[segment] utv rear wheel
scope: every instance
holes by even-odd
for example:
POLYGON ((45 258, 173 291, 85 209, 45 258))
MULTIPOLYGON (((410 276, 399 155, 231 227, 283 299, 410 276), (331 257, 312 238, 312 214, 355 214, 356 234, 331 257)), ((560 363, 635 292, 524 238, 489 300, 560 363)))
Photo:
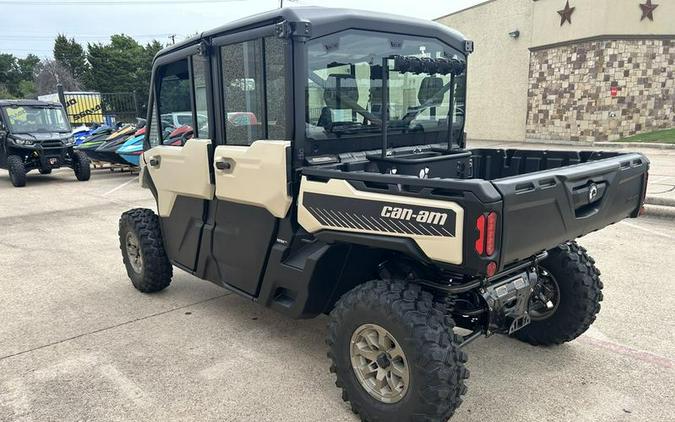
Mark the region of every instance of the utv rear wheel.
POLYGON ((345 294, 338 302, 330 315, 327 341, 332 372, 336 373, 336 385, 343 389, 342 399, 351 402, 352 410, 360 416, 362 421, 447 421, 461 403, 461 396, 467 392, 464 380, 470 375, 464 364, 467 360, 466 353, 458 349, 459 339, 452 331, 453 321, 434 305, 432 295, 422 290, 419 285, 378 280, 366 283, 345 294))
POLYGON ((133 209, 122 214, 119 223, 119 230, 120 246, 128 275, 136 289, 145 293, 157 292, 169 286, 172 276, 172 267, 164 250, 162 240, 158 216, 150 209, 133 209))
POLYGON ((90 179, 91 171, 91 163, 89 159, 86 154, 81 151, 74 151, 72 156, 73 164, 73 169, 76 177, 78 181, 87 181, 90 179))
POLYGON ((52 169, 50 168, 42 168, 44 169, 39 169, 39 173, 43 175, 48 175, 52 173, 52 169))
POLYGON ((26 184, 26 169, 23 160, 20 156, 12 155, 7 157, 7 163, 10 179, 13 186, 18 187, 24 187, 26 184))
POLYGON ((558 345, 575 339, 585 332, 595 320, 602 300, 602 283, 599 278, 600 272, 594 265, 594 260, 575 242, 570 242, 550 251, 548 256, 541 264, 540 275, 543 279, 543 289, 541 299, 537 299, 534 294, 531 303, 530 312, 532 323, 513 334, 516 338, 534 345, 558 345))

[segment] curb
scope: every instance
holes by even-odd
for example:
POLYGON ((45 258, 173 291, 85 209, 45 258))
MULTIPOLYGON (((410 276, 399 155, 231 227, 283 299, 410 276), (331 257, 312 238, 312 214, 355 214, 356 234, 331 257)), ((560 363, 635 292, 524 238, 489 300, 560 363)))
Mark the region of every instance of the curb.
POLYGON ((655 196, 647 196, 645 199, 645 204, 654 205, 656 205, 668 207, 675 207, 675 199, 671 198, 666 198, 655 196))
POLYGON ((659 205, 645 205, 645 214, 643 215, 649 216, 667 219, 675 220, 675 207, 659 205))
POLYGON ((628 142, 595 142, 591 145, 613 148, 621 149, 630 148, 646 148, 668 150, 675 150, 675 144, 656 143, 628 142))

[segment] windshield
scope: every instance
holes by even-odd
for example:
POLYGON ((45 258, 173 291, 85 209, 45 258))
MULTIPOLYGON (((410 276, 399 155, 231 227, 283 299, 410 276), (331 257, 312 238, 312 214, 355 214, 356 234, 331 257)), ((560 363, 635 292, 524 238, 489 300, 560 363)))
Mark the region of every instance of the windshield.
POLYGON ((308 73, 306 121, 307 125, 307 138, 315 140, 362 136, 382 133, 383 102, 389 105, 386 119, 388 133, 400 133, 425 132, 424 142, 448 142, 448 122, 452 122, 454 140, 460 138, 464 124, 465 72, 465 59, 462 54, 436 39, 366 31, 350 30, 312 40, 308 46, 308 73), (383 68, 388 78, 388 94, 383 92, 383 68))
POLYGON ((55 132, 70 132, 70 126, 67 120, 65 113, 62 108, 58 107, 32 106, 5 106, 4 110, 7 117, 7 122, 10 129, 13 133, 55 132))

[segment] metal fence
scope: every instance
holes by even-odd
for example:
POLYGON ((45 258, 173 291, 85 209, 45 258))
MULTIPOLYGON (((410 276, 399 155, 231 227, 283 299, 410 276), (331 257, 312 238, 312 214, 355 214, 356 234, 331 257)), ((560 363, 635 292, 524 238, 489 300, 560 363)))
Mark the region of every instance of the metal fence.
POLYGON ((63 88, 60 84, 57 88, 58 92, 58 99, 64 106, 70 122, 74 125, 89 124, 95 123, 113 125, 117 123, 134 123, 139 115, 137 98, 135 92, 100 93, 98 92, 64 92, 63 88))

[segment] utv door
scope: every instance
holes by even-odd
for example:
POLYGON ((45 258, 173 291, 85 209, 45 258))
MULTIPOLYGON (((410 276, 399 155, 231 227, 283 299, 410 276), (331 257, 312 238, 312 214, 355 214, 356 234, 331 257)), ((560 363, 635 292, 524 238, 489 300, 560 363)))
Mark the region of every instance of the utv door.
POLYGON ((271 27, 214 40, 214 56, 221 62, 219 79, 223 121, 223 141, 215 148, 214 163, 216 205, 211 255, 217 264, 217 276, 221 282, 253 296, 257 295, 270 248, 275 241, 279 219, 286 217, 292 201, 288 185, 290 149, 285 122, 287 76, 284 65, 288 51, 286 41, 266 34, 272 34, 271 27))
POLYGON ((209 201, 213 200, 215 187, 212 181, 211 167, 213 148, 210 138, 208 121, 202 117, 208 115, 207 87, 209 58, 199 55, 195 48, 182 51, 180 56, 171 55, 169 60, 160 58, 156 64, 153 80, 155 104, 150 117, 149 149, 144 152, 143 159, 150 180, 144 182, 154 187, 161 223, 163 239, 166 251, 172 263, 190 271, 195 271, 200 242, 205 223, 205 216, 209 201), (176 130, 174 116, 180 118, 191 130, 181 137, 170 137, 171 133, 176 130))

